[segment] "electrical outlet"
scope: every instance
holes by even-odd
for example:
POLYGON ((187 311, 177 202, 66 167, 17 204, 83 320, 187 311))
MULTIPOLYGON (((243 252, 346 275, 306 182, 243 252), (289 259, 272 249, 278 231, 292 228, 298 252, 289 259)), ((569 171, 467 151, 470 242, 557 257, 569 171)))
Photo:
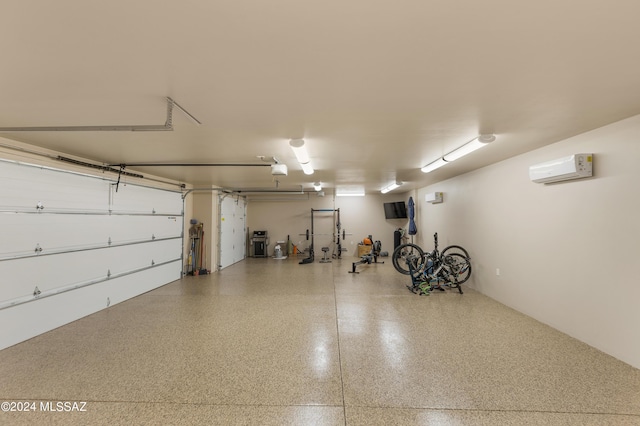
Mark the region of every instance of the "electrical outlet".
POLYGON ((496 276, 500 276, 500 269, 498 268, 496 268, 496 276))

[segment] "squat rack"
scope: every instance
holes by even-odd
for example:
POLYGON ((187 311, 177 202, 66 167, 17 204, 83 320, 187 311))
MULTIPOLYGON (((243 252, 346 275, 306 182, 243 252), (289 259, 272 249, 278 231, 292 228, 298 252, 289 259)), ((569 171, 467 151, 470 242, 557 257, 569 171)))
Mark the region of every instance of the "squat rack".
MULTIPOLYGON (((342 249, 340 237, 341 231, 340 213, 340 209, 315 209, 311 208, 311 243, 309 249, 309 257, 306 258, 299 262, 299 264, 303 264, 312 263, 314 260, 314 238, 315 234, 314 229, 314 213, 319 212, 331 212, 335 215, 337 212, 337 219, 336 224, 337 232, 332 236, 335 237, 335 242, 337 246, 337 258, 341 260, 341 255, 342 249)), ((346 234, 342 229, 343 238, 345 238, 346 234)), ((310 235, 307 231, 307 237, 310 235)))

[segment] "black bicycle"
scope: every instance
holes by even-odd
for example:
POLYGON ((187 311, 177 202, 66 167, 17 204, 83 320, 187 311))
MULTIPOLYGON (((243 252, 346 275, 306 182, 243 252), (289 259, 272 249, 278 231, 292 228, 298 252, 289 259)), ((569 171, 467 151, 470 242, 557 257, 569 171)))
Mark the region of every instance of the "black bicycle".
POLYGON ((472 270, 469 253, 460 245, 451 245, 439 252, 438 247, 438 234, 434 233, 434 250, 426 253, 417 245, 412 243, 402 244, 395 249, 392 256, 393 265, 398 272, 412 277, 412 285, 410 289, 415 292, 420 292, 424 294, 433 288, 440 288, 444 285, 458 289, 462 293, 460 285, 469 279, 472 270))

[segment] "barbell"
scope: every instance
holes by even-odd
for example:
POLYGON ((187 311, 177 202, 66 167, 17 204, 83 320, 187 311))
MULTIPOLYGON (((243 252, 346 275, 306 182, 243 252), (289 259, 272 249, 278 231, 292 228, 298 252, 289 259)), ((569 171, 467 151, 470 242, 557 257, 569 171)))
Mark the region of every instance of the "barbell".
MULTIPOLYGON (((308 241, 310 236, 326 236, 331 235, 332 237, 336 235, 335 234, 325 233, 310 233, 309 229, 307 229, 305 233, 299 234, 297 235, 301 236, 305 236, 308 241)), ((342 239, 345 240, 347 235, 354 235, 351 233, 347 233, 343 228, 342 233, 342 239)))

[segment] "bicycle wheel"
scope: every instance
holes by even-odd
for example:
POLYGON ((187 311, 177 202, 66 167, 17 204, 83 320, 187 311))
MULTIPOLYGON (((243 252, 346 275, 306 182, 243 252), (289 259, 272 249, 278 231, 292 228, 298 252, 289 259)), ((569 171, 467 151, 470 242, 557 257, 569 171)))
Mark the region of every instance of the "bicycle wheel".
POLYGON ((453 253, 443 257, 445 268, 447 272, 447 279, 449 282, 451 287, 455 288, 467 281, 469 278, 472 270, 470 260, 463 255, 458 253, 453 253))
POLYGON ((442 256, 444 256, 447 254, 452 254, 456 253, 462 255, 468 259, 470 259, 470 257, 467 251, 462 247, 458 245, 451 245, 442 250, 442 256))
POLYGON ((402 274, 406 275, 410 275, 410 270, 409 266, 411 266, 411 270, 415 273, 422 269, 422 261, 424 253, 420 247, 414 244, 409 243, 398 246, 392 254, 392 261, 395 269, 402 274))

